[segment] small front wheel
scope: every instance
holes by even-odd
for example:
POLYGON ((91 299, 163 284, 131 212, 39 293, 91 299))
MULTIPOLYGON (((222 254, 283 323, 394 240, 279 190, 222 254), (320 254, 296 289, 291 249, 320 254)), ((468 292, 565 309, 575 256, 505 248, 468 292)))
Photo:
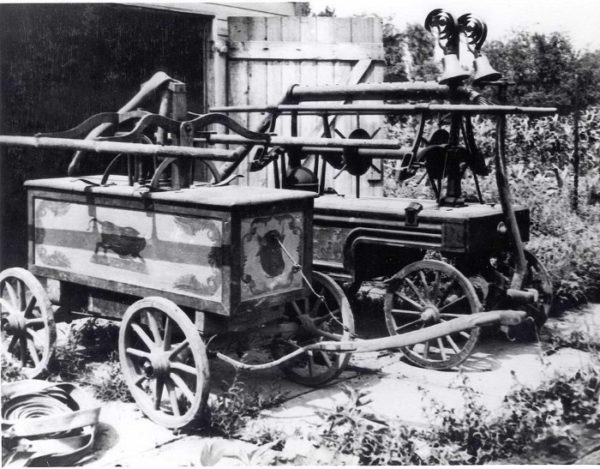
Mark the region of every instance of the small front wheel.
POLYGON ((119 334, 119 354, 122 371, 130 391, 136 402, 145 414, 153 421, 168 428, 181 428, 191 426, 200 420, 207 399, 209 387, 209 367, 204 344, 195 326, 186 314, 171 301, 160 297, 148 297, 138 301, 129 307, 124 315, 119 334))
MULTIPOLYGON (((318 296, 311 293, 310 297, 295 301, 286 306, 286 314, 289 321, 284 327, 287 331, 275 339, 274 348, 274 356, 279 357, 292 352, 300 347, 324 341, 337 340, 349 340, 355 335, 354 322, 351 307, 342 289, 328 276, 318 272, 312 272, 313 286, 318 296)), ((304 353, 284 363, 281 367, 286 376, 293 381, 308 386, 318 386, 337 377, 347 365, 351 357, 351 353, 341 353, 316 350, 311 350, 304 353)))

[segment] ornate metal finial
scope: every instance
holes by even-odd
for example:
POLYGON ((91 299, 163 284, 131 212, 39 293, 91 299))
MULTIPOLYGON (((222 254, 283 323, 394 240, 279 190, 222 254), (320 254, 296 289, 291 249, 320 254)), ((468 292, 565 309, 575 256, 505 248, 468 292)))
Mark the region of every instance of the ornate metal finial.
POLYGON ((457 22, 459 33, 464 34, 467 40, 467 46, 474 56, 476 58, 481 55, 481 49, 487 37, 487 25, 482 21, 471 14, 467 13, 459 17, 457 22))
POLYGON ((438 35, 438 43, 444 52, 445 55, 454 54, 458 54, 459 42, 459 31, 452 15, 448 12, 442 9, 433 9, 427 16, 424 25, 427 31, 432 32, 432 29, 437 29, 438 35))
POLYGON ((487 82, 493 82, 500 79, 502 75, 492 67, 486 56, 480 51, 487 37, 487 25, 482 21, 471 14, 467 13, 459 17, 457 22, 457 26, 460 34, 464 34, 467 44, 468 49, 473 53, 474 57, 473 67, 474 69, 473 84, 478 85, 487 82))

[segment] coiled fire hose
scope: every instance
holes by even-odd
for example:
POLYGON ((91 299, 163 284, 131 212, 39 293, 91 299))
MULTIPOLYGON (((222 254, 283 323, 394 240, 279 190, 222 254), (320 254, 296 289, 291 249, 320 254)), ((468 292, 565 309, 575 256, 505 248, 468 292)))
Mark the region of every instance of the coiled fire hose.
POLYGON ((72 383, 55 383, 39 380, 24 380, 2 385, 2 417, 1 421, 2 435, 2 466, 9 464, 13 467, 40 466, 68 466, 78 461, 92 449, 100 408, 90 396, 72 383))

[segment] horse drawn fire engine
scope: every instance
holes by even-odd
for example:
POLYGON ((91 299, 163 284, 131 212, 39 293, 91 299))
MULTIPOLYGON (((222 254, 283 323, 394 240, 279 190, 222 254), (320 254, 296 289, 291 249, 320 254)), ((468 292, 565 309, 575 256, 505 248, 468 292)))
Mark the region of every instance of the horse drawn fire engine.
POLYGON ((97 114, 69 131, 32 137, 0 136, 0 144, 75 151, 67 177, 28 181, 29 269, 10 268, 0 273, 0 299, 3 352, 13 356, 31 378, 47 371, 56 343, 56 322, 68 318, 71 312, 121 320, 118 357, 132 396, 148 417, 170 428, 189 426, 200 417, 208 394, 209 371, 205 338, 229 331, 244 331, 259 328, 273 337, 273 361, 257 364, 245 363, 213 349, 208 354, 240 368, 255 370, 278 366, 293 380, 309 385, 320 385, 340 374, 352 353, 400 348, 414 364, 437 369, 456 367, 468 357, 477 342, 480 326, 497 323, 517 324, 529 316, 539 323, 545 320, 552 293, 546 270, 522 246, 528 235, 528 209, 513 205, 506 176, 504 136, 506 114, 545 115, 556 111, 552 108, 529 108, 493 104, 463 82, 468 76, 457 64, 458 36, 465 34, 477 59, 476 85, 503 85, 480 52, 484 25, 469 16, 455 20, 439 9, 429 15, 426 26, 440 31, 445 70, 440 83, 392 83, 318 88, 293 86, 278 106, 258 110, 267 114, 259 128, 250 131, 222 112, 257 110, 232 108, 200 115, 186 111, 184 84, 158 72, 120 112, 97 114), (360 179, 375 158, 401 161, 401 178, 410 177, 423 167, 436 195, 436 200, 346 197, 327 193, 324 176, 328 168, 346 171, 360 179), (477 150, 470 116, 487 113, 497 120, 497 149, 494 159, 500 204, 464 202, 460 182, 466 170, 482 177, 489 169, 477 150), (396 140, 371 138, 363 129, 356 129, 348 139, 335 138, 327 117, 340 114, 419 115, 421 123, 412 148, 401 148, 396 140), (357 340, 350 303, 340 284, 353 296, 363 281, 385 278, 384 310, 390 337, 357 340), (270 164, 274 170, 275 188, 234 186, 236 168, 258 147, 250 166, 258 170, 270 164), (302 115, 322 115, 326 134, 318 138, 297 136, 297 120, 302 115), (115 154, 102 175, 79 177, 80 162, 93 154, 115 154), (426 140, 423 132, 427 118, 448 113, 448 129, 440 128, 426 140), (292 138, 273 134, 278 115, 291 114, 292 138), (137 109, 140 103, 158 91, 162 94, 158 114, 137 109), (301 165, 308 155, 315 155, 315 172, 301 165), (449 262, 426 258, 429 251, 441 252, 449 262), (380 101, 374 104, 350 104, 354 99, 380 101), (341 106, 321 103, 334 100, 350 102, 341 106), (224 127, 227 132, 214 132, 214 126, 224 127))

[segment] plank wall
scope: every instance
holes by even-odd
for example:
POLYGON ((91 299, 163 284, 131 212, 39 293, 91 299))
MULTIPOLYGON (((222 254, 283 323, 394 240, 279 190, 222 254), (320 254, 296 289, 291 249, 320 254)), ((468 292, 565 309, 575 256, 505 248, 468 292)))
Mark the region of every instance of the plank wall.
MULTIPOLYGON (((228 105, 276 105, 291 85, 328 85, 383 81, 382 23, 378 18, 284 17, 229 17, 228 82, 228 105)), ((373 133, 382 123, 379 117, 367 117, 345 116, 337 119, 336 128, 346 136, 358 125, 373 133)), ((333 187, 340 193, 355 193, 355 179, 344 173, 334 181, 332 176, 337 172, 329 168, 326 187, 333 187)), ((240 168, 244 183, 250 185, 273 185, 272 166, 262 171, 248 174, 247 168, 240 168)), ((304 116, 299 118, 299 136, 322 136, 321 117, 304 116)), ((253 130, 264 117, 260 114, 236 113, 232 117, 253 130)), ((369 182, 365 175, 361 182, 361 195, 378 195, 381 190, 381 181, 369 182)), ((290 135, 290 116, 280 117, 276 132, 280 135, 290 135)), ((304 165, 313 170, 313 163, 307 160, 304 165)))

